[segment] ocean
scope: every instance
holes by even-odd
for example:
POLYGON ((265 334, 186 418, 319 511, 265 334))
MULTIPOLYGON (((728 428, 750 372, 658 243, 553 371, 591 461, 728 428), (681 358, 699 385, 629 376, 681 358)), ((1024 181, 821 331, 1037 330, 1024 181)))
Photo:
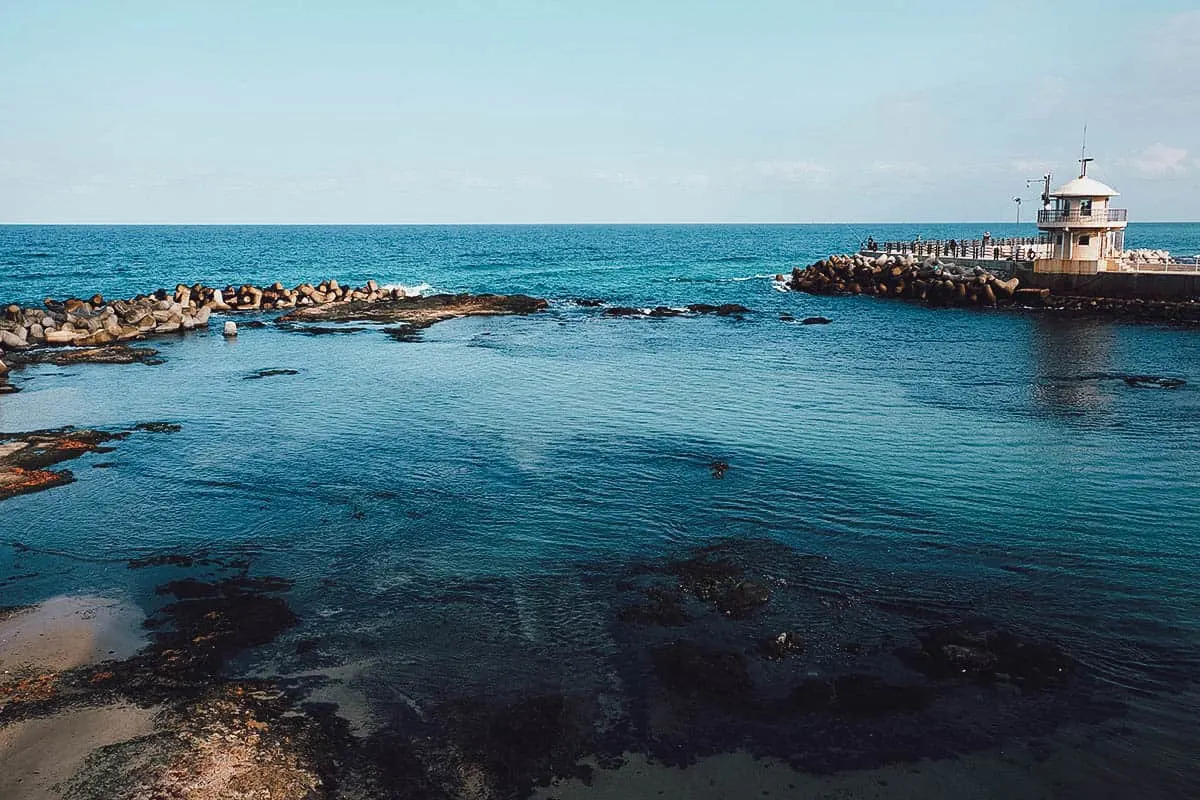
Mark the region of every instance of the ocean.
MULTIPOLYGON (((165 361, 158 366, 32 366, 11 376, 23 391, 0 398, 0 432, 75 426, 126 429, 146 420, 178 423, 178 433, 135 436, 69 465, 78 482, 0 505, 0 607, 66 594, 119 596, 151 613, 165 602, 155 588, 189 568, 128 569, 129 560, 164 554, 204 554, 206 571, 235 559, 252 573, 293 581, 285 596, 299 623, 228 664, 233 675, 336 676, 310 692, 338 706, 363 738, 465 700, 518 709, 530 697, 569 696, 626 766, 584 747, 570 755, 601 764, 591 782, 568 779, 536 790, 555 797, 728 796, 843 791, 847 796, 1042 797, 1200 796, 1193 760, 1200 733, 1200 599, 1195 570, 1200 538, 1200 333, 1193 329, 1007 311, 935 309, 865 297, 817 297, 776 291, 772 276, 875 239, 978 237, 984 225, 245 227, 0 226, 0 302, 39 303, 44 296, 127 296, 177 284, 368 280, 448 292, 520 292, 549 299, 549 311, 524 317, 471 318, 437 324, 405 342, 372 330, 314 337, 268 325, 227 341, 214 329, 152 342, 165 361), (749 658, 755 687, 875 670, 895 680, 915 679, 892 656, 928 627, 984 618, 1033 641, 1054 643, 1077 664, 1070 688, 1035 692, 973 685, 939 693, 931 706, 879 716, 764 718, 761 698, 703 713, 675 702, 657 654, 685 639, 750 653, 754 640, 795 629, 807 640, 805 651, 778 663, 749 658), (682 627, 637 626, 621 613, 680 562, 705 552, 724 552, 771 588, 771 601, 742 620, 698 616, 682 627), (611 318, 579 299, 634 306, 739 303, 752 310, 741 317, 611 318), (1124 376, 1178 377, 1187 383, 1171 390, 1129 384, 1124 376), (244 380, 261 369, 295 370, 295 374, 244 380)), ((1200 225, 1131 224, 1128 245, 1200 253, 1200 225)), ((513 783, 519 795, 552 770, 536 767, 513 783)), ((1033 226, 992 225, 992 236, 1030 235, 1033 226)))

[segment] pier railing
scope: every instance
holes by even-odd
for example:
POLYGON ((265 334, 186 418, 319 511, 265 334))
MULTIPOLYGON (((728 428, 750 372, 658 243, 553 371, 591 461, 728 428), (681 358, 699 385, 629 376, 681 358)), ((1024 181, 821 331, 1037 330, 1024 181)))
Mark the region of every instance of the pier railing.
POLYGON ((1047 244, 1038 237, 1010 237, 998 239, 986 238, 970 240, 937 240, 887 241, 877 242, 870 238, 861 244, 862 252, 904 255, 909 254, 920 257, 941 257, 980 260, 1012 260, 1021 261, 1032 260, 1045 250, 1047 244))
POLYGON ((1067 211, 1051 209, 1038 211, 1038 224, 1065 222, 1098 223, 1111 222, 1127 222, 1127 209, 1113 209, 1099 209, 1085 214, 1077 209, 1067 211))

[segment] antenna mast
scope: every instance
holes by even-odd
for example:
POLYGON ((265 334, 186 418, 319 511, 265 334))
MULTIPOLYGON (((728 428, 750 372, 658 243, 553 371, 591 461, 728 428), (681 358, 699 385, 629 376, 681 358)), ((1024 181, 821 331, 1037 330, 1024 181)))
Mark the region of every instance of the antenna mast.
POLYGON ((1083 130, 1083 142, 1081 150, 1081 157, 1080 161, 1081 165, 1081 172, 1080 177, 1086 177, 1088 163, 1095 159, 1086 156, 1087 128, 1087 124, 1085 123, 1083 130))

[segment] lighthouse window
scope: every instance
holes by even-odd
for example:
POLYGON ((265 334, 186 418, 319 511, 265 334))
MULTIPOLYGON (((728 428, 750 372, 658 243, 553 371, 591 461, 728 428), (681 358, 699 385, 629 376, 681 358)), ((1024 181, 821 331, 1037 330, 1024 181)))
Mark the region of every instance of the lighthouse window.
POLYGON ((1056 244, 1061 245, 1063 244, 1063 236, 1062 234, 1058 234, 1056 238, 1056 244))
POLYGON ((1090 235, 1083 235, 1085 236, 1080 236, 1079 241, 1079 245, 1084 246, 1090 244, 1090 235))
POLYGON ((1080 216, 1091 216, 1093 202, 1091 199, 1081 200, 1080 207, 1080 216))

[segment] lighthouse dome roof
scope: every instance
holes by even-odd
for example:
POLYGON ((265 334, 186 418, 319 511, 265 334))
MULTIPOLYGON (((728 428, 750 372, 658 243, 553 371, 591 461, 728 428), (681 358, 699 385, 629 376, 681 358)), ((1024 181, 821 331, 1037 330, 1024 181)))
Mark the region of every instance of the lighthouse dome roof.
POLYGON ((1074 179, 1052 192, 1050 196, 1059 197, 1105 198, 1118 196, 1119 192, 1107 185, 1090 177, 1082 176, 1074 179))

